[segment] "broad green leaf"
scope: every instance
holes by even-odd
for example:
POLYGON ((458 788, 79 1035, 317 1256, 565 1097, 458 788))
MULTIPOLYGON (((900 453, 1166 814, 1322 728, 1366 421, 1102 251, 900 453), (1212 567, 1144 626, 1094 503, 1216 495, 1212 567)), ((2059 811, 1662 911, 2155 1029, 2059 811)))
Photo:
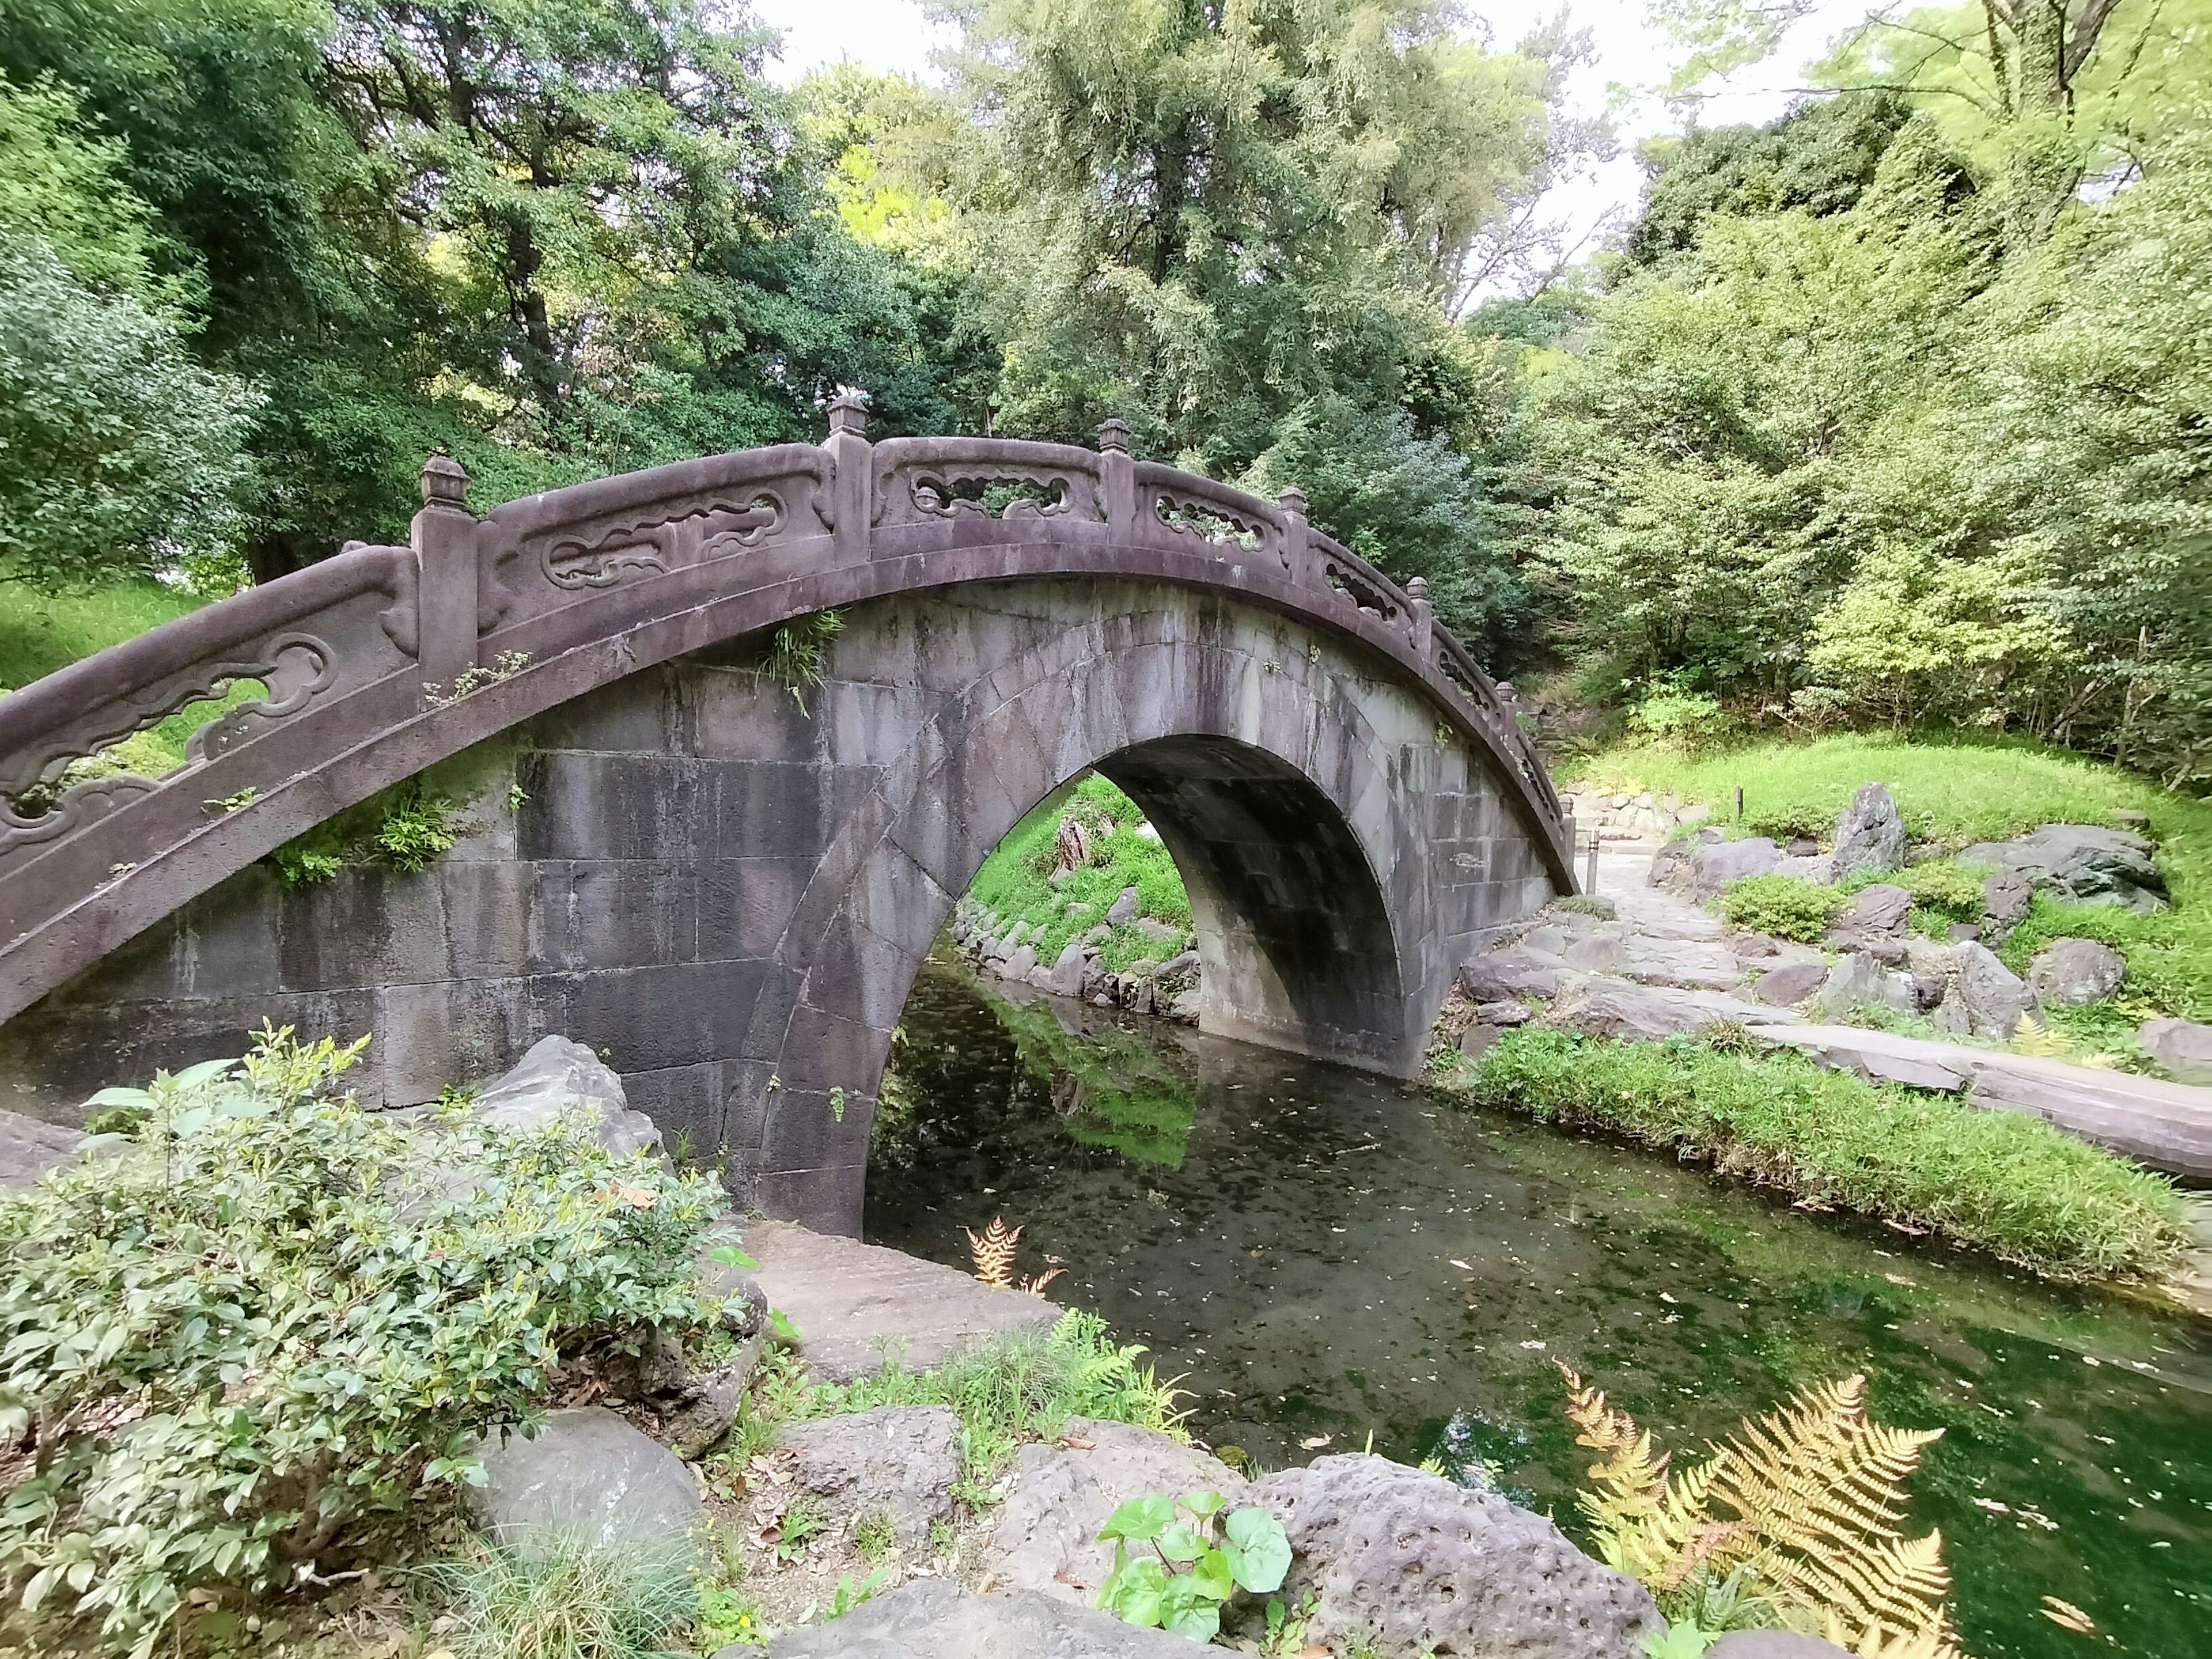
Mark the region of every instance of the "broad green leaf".
POLYGON ((1158 1540, 1159 1550, 1172 1561, 1182 1563, 1196 1559, 1207 1547, 1194 1528, 1187 1522, 1178 1521, 1164 1528, 1158 1540))
POLYGON ((1203 1519, 1218 1513, 1224 1506, 1224 1500, 1219 1492, 1209 1491, 1187 1492, 1181 1500, 1182 1507, 1195 1516, 1203 1519))
POLYGON ((1162 1596, 1170 1582, 1159 1562, 1148 1557, 1130 1561, 1103 1584, 1096 1605, 1133 1624, 1156 1627, 1161 1624, 1162 1596))
POLYGON ((1237 1583, 1248 1590, 1262 1595, 1279 1589, 1291 1561, 1291 1551, 1280 1522, 1269 1511, 1255 1506, 1231 1511, 1223 1525, 1226 1540, 1223 1550, 1237 1583))
POLYGON ((1102 1540, 1121 1538, 1138 1540, 1156 1540, 1176 1520, 1174 1499, 1164 1496, 1152 1495, 1126 1501, 1112 1512, 1098 1536, 1102 1540))
POLYGON ((1188 1576, 1198 1589, 1217 1601, 1225 1601, 1235 1593, 1236 1585, 1231 1565, 1221 1549, 1207 1547, 1195 1560, 1188 1576))

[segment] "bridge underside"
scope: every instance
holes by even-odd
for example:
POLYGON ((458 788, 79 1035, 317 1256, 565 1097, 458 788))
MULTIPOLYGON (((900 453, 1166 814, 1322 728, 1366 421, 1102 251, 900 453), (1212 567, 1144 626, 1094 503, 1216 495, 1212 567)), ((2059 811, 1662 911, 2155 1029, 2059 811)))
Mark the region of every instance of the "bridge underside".
POLYGON ((1485 765, 1438 723, 1431 704, 1328 633, 1216 593, 1104 578, 966 584, 856 605, 805 707, 723 647, 639 672, 555 709, 447 764, 471 833, 421 872, 352 866, 325 884, 287 888, 263 865, 232 877, 0 1028, 0 1082, 17 1106, 60 1117, 97 1085, 241 1049, 264 1018, 322 1035, 374 1034, 362 1097, 399 1104, 498 1071, 546 1032, 563 1032, 608 1052, 637 1104, 702 1158, 723 1146, 733 1190, 771 1213, 856 1231, 875 1087, 917 964, 987 854, 1031 806, 1086 768, 1104 771, 1144 806, 1187 878, 1204 967, 1206 1029, 1393 1073, 1412 1072, 1451 972, 1477 933, 1539 905, 1553 890, 1545 860, 1485 765))

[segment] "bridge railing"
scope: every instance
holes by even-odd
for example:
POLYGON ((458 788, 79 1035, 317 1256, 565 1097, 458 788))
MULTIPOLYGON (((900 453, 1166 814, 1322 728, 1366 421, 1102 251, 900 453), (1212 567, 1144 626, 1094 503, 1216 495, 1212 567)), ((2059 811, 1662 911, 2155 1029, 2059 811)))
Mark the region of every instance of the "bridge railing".
MULTIPOLYGON (((197 891, 360 797, 395 757, 424 765, 495 718, 477 694, 557 662, 540 702, 714 638, 708 611, 773 620, 777 605, 817 606, 968 574, 1099 570, 1218 585, 1326 621, 1401 656, 1514 772, 1555 855, 1567 836, 1557 795, 1507 703, 1458 641, 1436 623, 1421 580, 1401 586, 1309 523, 1303 494, 1290 489, 1273 500, 1130 455, 1126 426, 1108 421, 1097 449, 1012 440, 934 437, 866 441, 862 402, 848 396, 832 404, 828 439, 700 459, 522 498, 478 519, 466 507, 467 475, 447 457, 431 458, 408 547, 364 546, 181 617, 0 698, 0 1018, 197 891), (104 751, 240 679, 263 682, 268 695, 231 709, 194 735, 182 765, 160 778, 130 774, 104 751), (339 763, 383 744, 375 764, 339 763)), ((533 705, 503 695, 490 701, 509 712, 533 705)))

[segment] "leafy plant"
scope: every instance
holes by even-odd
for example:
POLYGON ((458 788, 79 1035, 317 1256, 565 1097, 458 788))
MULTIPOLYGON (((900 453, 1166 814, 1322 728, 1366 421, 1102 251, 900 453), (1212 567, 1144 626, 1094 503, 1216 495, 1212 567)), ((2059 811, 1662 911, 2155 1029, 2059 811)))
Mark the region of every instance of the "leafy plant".
POLYGON ((1820 939, 1834 916, 1849 902, 1848 896, 1834 887, 1817 885, 1798 877, 1769 873, 1741 878, 1728 884, 1719 901, 1719 914, 1732 927, 1802 942, 1820 939))
POLYGON ((719 1189, 642 1158, 615 1158, 580 1119, 516 1134, 453 1109, 411 1122, 361 1110, 337 1082, 366 1044, 300 1043, 289 1028, 267 1031, 244 1060, 210 1061, 138 1090, 103 1090, 95 1103, 143 1110, 137 1137, 106 1157, 61 1170, 0 1208, 0 1430, 20 1440, 31 1468, 0 1510, 0 1566, 22 1576, 25 1610, 67 1596, 111 1648, 147 1656, 189 1589, 227 1582, 257 1589, 289 1580, 368 1514, 396 1507, 412 1489, 482 1478, 471 1445, 489 1427, 537 1420, 562 1348, 643 1325, 694 1329, 711 1319, 688 1263, 722 1202, 719 1189))
POLYGON ((443 1618, 453 1621, 441 1642, 457 1659, 678 1659, 689 1648, 677 1638, 684 1626, 701 1622, 705 1607, 687 1559, 574 1536, 553 1536, 534 1541, 527 1554, 487 1544, 469 1558, 418 1568, 416 1576, 444 1607, 443 1618))
POLYGON ((1784 1410, 1752 1420, 1702 1463, 1676 1470, 1632 1419, 1562 1363, 1577 1443, 1600 1453, 1579 1504, 1606 1564, 1642 1580, 1671 1615, 1686 1615, 1680 1597, 1691 1581, 1741 1576, 1751 1586, 1848 1650, 1888 1653, 1893 1641, 1922 1645, 1936 1659, 1957 1659, 1947 1604, 1950 1584, 1939 1531, 1912 1540, 1900 1535, 1905 1481, 1942 1431, 1901 1431, 1875 1423, 1864 1413, 1864 1377, 1856 1376, 1802 1389, 1784 1410))
POLYGON ((1279 1521, 1265 1509, 1247 1506, 1222 1516, 1224 1498, 1216 1492, 1192 1492, 1179 1498, 1152 1495, 1124 1502, 1111 1514, 1098 1537, 1115 1543, 1115 1567, 1101 1588, 1095 1604, 1135 1625, 1164 1628, 1202 1643, 1219 1633, 1221 1608, 1239 1589, 1261 1595, 1279 1589, 1290 1564, 1291 1551, 1279 1521), (1150 1547, 1133 1554, 1130 1544, 1150 1547))
POLYGON ((745 1595, 733 1585, 709 1583, 700 1585, 697 1594, 698 1607, 693 1627, 697 1647, 710 1652, 732 1644, 765 1646, 767 1638, 758 1598, 745 1595))
POLYGON ((842 614, 835 610, 826 610, 793 619, 775 629, 760 665, 759 672, 789 692, 803 714, 805 711, 805 693, 823 684, 825 647, 844 629, 842 614))
POLYGON ((827 1617, 833 1620, 870 1600, 894 1577, 893 1569, 888 1565, 876 1567, 857 1585, 853 1574, 848 1572, 840 1576, 827 1617))
POLYGON ((864 1559, 877 1564, 896 1553, 896 1544, 893 1524, 888 1516, 877 1513, 865 1516, 856 1523, 854 1533, 854 1547, 864 1559))
POLYGON ((789 1564, 803 1553, 810 1542, 826 1529, 826 1521, 819 1508, 808 1497, 798 1496, 792 1498, 775 1524, 774 1543, 778 1559, 789 1564))
POLYGON ((459 831, 451 820, 452 803, 423 789, 418 782, 404 787, 390 803, 373 839, 372 850, 374 860, 402 871, 420 870, 452 848, 459 831))

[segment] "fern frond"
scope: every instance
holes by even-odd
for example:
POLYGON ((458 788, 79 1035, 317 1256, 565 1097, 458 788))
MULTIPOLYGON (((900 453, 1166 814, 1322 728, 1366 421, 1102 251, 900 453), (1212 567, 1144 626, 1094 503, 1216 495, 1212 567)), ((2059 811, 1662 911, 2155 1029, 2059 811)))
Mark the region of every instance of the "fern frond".
POLYGON ((1028 1295, 1042 1298, 1047 1287, 1052 1280, 1066 1272, 1065 1267, 1053 1267, 1042 1274, 1025 1277, 1021 1279, 1017 1288, 1028 1295))
POLYGON ((1013 1288, 1012 1269, 1023 1228, 1007 1228, 1001 1217, 995 1217, 980 1237, 973 1229, 963 1227, 970 1244, 975 1277, 988 1286, 1013 1288))
POLYGON ((1607 1564, 1656 1588, 1676 1588, 1739 1528, 1739 1522, 1714 1522, 1707 1512, 1707 1490, 1726 1455, 1670 1477, 1668 1455, 1655 1454, 1652 1439, 1627 1413, 1610 1407, 1602 1391, 1585 1384, 1571 1368, 1555 1361, 1571 1391, 1566 1414, 1579 1431, 1576 1442, 1602 1455, 1587 1471, 1594 1486, 1577 1499, 1607 1564))

